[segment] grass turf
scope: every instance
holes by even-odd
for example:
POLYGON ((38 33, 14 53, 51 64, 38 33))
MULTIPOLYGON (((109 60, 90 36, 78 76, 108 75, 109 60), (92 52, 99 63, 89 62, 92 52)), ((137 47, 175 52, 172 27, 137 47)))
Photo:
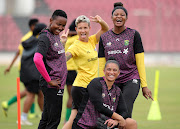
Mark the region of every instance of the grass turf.
MULTIPOLYGON (((148 86, 151 91, 154 92, 154 86, 155 72, 158 68, 160 70, 159 87, 158 101, 162 117, 162 120, 158 121, 149 121, 148 122, 147 117, 152 101, 151 100, 147 100, 142 96, 142 92, 141 89, 134 105, 133 116, 133 118, 137 121, 138 125, 138 129, 179 129, 180 127, 179 120, 180 122, 180 110, 179 112, 180 106, 180 93, 179 95, 180 88, 179 84, 180 84, 179 74, 180 72, 180 68, 168 67, 148 67, 146 68, 147 76, 148 86)), ((0 105, 2 101, 10 99, 12 96, 16 94, 16 77, 18 77, 18 72, 17 67, 13 67, 10 73, 5 76, 3 73, 5 68, 7 67, 4 66, 0 66, 0 88, 1 86, 0 95, 0 105)), ((16 125, 17 115, 17 107, 16 103, 9 108, 8 113, 8 117, 6 118, 3 113, 4 112, 0 111, 0 128, 3 129, 17 129, 17 123, 16 125)), ((61 122, 58 128, 59 129, 61 129, 63 124, 64 123, 67 97, 67 92, 65 88, 64 98, 63 109, 62 113, 61 122)), ((29 119, 33 124, 33 126, 22 126, 21 129, 33 129, 37 128, 40 118, 35 118, 33 119, 29 119)), ((41 114, 40 110, 37 103, 36 104, 36 112, 37 114, 41 114)), ((21 110, 22 112, 23 104, 23 100, 21 100, 21 110)), ((21 85, 21 89, 22 91, 24 87, 22 83, 21 85)))

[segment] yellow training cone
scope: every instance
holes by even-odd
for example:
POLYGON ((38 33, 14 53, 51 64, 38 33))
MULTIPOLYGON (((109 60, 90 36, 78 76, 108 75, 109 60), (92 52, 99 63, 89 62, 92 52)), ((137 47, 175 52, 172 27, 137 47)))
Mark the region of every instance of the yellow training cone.
POLYGON ((159 70, 156 70, 155 76, 155 80, 154 95, 154 101, 152 101, 151 105, 147 119, 148 120, 161 120, 162 119, 159 105, 158 101, 157 97, 158 99, 158 93, 159 79, 159 70))
POLYGON ((159 106, 158 101, 153 101, 151 104, 151 105, 147 119, 148 120, 161 120, 162 119, 160 110, 159 106))

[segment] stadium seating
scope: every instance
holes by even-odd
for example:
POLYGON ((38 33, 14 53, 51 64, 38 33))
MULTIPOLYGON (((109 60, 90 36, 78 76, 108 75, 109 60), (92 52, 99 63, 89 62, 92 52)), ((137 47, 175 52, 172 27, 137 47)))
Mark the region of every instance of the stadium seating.
MULTIPOLYGON (((148 52, 180 52, 180 43, 179 45, 180 39, 179 37, 180 29, 179 23, 180 19, 180 13, 179 9, 180 5, 180 0, 145 0, 147 1, 141 0, 121 0, 125 7, 128 11, 128 18, 126 26, 137 30, 141 35, 145 51, 148 52)), ((85 0, 87 1, 79 0, 44 0, 44 1, 48 7, 52 12, 56 9, 60 9, 65 10, 68 16, 68 20, 67 27, 70 25, 71 21, 80 15, 92 16, 99 15, 109 24, 110 28, 114 27, 113 26, 111 18, 111 12, 113 8, 113 3, 119 0, 100 0, 102 1, 94 0, 85 0)), ((0 50, 5 50, 9 51, 16 50, 20 40, 21 36, 23 35, 11 16, 0 16, 0 28, 1 26, 0 35, 0 50)), ((40 14, 33 14, 32 17, 38 17, 40 20, 40 22, 46 23, 48 26, 50 15, 40 14)), ((91 28, 90 34, 94 34, 99 30, 100 26, 95 23, 91 23, 92 30, 91 28)))
POLYGON ((1 38, 0 43, 0 50, 3 51, 13 51, 17 50, 17 48, 20 42, 20 40, 22 36, 22 34, 15 22, 14 22, 12 17, 9 15, 5 16, 0 16, 0 40, 1 38))
MULTIPOLYGON (((141 35, 145 51, 150 52, 180 52, 180 47, 179 43, 180 39, 178 35, 180 31, 179 21, 180 19, 180 14, 178 9, 180 6, 180 1, 176 0, 145 0, 147 1, 141 0, 120 0, 124 5, 128 11, 129 15, 128 20, 126 25, 131 28, 137 29, 141 35)), ((113 8, 113 3, 118 1, 102 0, 101 2, 96 0, 85 0, 87 1, 79 0, 67 0, 69 1, 64 0, 58 1, 60 0, 44 0, 51 10, 62 9, 66 11, 68 15, 68 19, 69 23, 76 17, 83 14, 89 16, 93 16, 97 14, 101 16, 110 26, 112 28, 111 16, 111 12, 113 8)), ((99 26, 93 23, 91 33, 95 33, 99 28, 99 26)))

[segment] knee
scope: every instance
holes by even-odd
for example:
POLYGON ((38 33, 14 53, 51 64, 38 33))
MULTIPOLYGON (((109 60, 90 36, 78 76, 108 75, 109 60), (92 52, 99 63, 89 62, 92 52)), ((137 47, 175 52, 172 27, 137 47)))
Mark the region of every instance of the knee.
POLYGON ((126 121, 126 128, 129 129, 137 129, 137 122, 134 120, 130 118, 127 118, 126 121))

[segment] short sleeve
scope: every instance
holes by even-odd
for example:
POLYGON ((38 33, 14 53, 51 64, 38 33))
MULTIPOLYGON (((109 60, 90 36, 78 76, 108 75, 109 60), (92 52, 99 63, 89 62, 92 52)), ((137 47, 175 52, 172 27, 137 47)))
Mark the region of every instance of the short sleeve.
POLYGON ((46 33, 42 33, 39 37, 38 40, 38 44, 36 52, 37 52, 43 55, 43 57, 46 57, 47 52, 50 44, 50 42, 47 36, 46 37, 46 33))
POLYGON ((73 57, 79 56, 80 53, 79 52, 78 42, 80 41, 76 40, 75 43, 74 43, 67 49, 68 50, 66 51, 71 53, 73 57))
POLYGON ((91 40, 94 44, 98 44, 96 37, 96 34, 91 36, 90 35, 89 40, 91 40))
POLYGON ((140 53, 144 52, 144 49, 142 43, 141 37, 138 31, 135 31, 134 40, 134 54, 140 53))

